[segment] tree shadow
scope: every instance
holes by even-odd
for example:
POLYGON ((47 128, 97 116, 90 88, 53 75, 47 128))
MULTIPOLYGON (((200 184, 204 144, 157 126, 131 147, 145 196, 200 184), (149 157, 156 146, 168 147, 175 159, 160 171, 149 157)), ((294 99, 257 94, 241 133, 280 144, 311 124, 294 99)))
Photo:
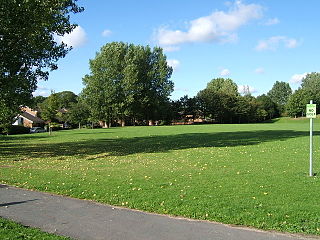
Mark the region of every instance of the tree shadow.
POLYGON ((5 207, 15 205, 21 204, 34 201, 38 200, 40 199, 34 199, 30 200, 20 201, 12 202, 4 203, 0 204, 0 207, 5 207))
MULTIPOLYGON (((12 159, 12 155, 16 156, 16 161, 26 160, 32 158, 59 157, 69 156, 84 157, 89 160, 91 156, 94 158, 99 154, 104 155, 101 157, 110 156, 120 156, 142 153, 169 152, 175 150, 198 148, 232 147, 237 146, 256 145, 264 142, 281 141, 292 138, 308 136, 309 131, 276 130, 262 131, 258 131, 221 132, 217 133, 192 133, 172 135, 148 136, 129 138, 109 138, 84 140, 80 141, 76 139, 72 142, 56 143, 42 143, 37 145, 25 144, 8 144, 0 145, 0 159, 12 159)), ((314 132, 315 136, 320 132, 314 132)))
POLYGON ((46 138, 49 136, 41 134, 39 136, 36 132, 36 134, 28 134, 14 135, 10 135, 8 136, 4 135, 0 135, 0 143, 3 142, 8 142, 26 140, 30 140, 46 138))
POLYGON ((263 121, 262 124, 265 123, 275 123, 279 121, 281 119, 279 118, 273 118, 275 119, 271 119, 263 121))

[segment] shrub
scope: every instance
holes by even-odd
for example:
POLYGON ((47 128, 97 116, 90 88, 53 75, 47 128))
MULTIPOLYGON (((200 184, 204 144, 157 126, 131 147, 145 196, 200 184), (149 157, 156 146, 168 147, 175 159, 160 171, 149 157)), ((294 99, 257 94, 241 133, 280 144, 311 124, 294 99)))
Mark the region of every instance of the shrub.
POLYGON ((18 134, 28 134, 30 132, 30 128, 29 128, 22 126, 15 125, 11 125, 8 129, 0 129, 0 132, 3 134, 13 135, 18 134))

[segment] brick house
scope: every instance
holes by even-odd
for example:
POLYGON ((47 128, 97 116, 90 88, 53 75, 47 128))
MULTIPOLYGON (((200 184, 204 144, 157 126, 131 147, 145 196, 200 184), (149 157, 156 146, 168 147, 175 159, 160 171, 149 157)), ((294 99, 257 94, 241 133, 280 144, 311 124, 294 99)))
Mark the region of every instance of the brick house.
POLYGON ((21 107, 22 113, 18 115, 16 121, 12 124, 14 125, 18 125, 31 128, 34 127, 42 127, 45 125, 45 121, 41 119, 37 116, 37 111, 30 109, 32 108, 27 107, 23 107, 22 109, 21 107))

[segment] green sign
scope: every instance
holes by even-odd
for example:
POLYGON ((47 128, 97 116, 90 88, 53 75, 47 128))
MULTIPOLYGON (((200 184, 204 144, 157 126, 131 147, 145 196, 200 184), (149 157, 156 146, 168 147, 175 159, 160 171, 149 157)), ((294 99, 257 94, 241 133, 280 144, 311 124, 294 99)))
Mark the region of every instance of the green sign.
POLYGON ((307 104, 306 113, 306 117, 309 118, 316 118, 316 104, 307 104))

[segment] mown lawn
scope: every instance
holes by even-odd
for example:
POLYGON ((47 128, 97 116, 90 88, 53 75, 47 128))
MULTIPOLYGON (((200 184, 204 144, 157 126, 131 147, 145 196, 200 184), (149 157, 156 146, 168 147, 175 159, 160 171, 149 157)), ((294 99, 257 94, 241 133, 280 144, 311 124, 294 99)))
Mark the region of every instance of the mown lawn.
MULTIPOLYGON (((249 226, 260 228, 320 235, 320 176, 308 177, 309 165, 309 125, 307 120, 294 120, 282 119, 274 123, 231 125, 205 125, 149 127, 132 127, 86 130, 73 130, 54 132, 53 136, 49 136, 45 133, 41 134, 9 136, 0 136, 0 183, 54 193, 147 211, 249 226)), ((314 166, 315 172, 320 174, 319 132, 320 122, 317 118, 315 125, 314 166)))
POLYGON ((14 222, 1 218, 0 219, 0 239, 3 240, 15 240, 19 239, 24 240, 24 239, 29 240, 40 240, 38 239, 45 240, 72 240, 69 238, 63 237, 52 234, 46 233, 38 229, 26 227, 14 222))

